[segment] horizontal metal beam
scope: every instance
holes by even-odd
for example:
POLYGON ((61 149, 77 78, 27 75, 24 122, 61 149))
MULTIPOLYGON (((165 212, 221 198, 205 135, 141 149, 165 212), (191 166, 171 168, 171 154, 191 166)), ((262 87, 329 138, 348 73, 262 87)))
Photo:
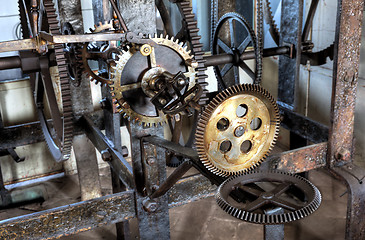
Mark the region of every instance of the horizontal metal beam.
POLYGON ((271 169, 275 169, 292 173, 297 173, 304 172, 323 167, 326 165, 327 142, 316 144, 293 150, 270 156, 268 158, 263 164, 262 168, 260 167, 263 171, 266 168, 271 169))
POLYGON ((39 122, 33 122, 27 124, 15 125, 10 127, 0 128, 0 149, 4 149, 16 147, 35 143, 39 142, 44 141, 44 139, 41 126, 39 122))
POLYGON ((105 159, 103 155, 102 158, 108 162, 111 168, 124 184, 130 189, 134 189, 135 185, 134 181, 133 170, 131 166, 124 158, 121 153, 114 149, 114 147, 104 134, 98 129, 90 118, 84 116, 79 119, 78 124, 84 131, 87 136, 98 150, 99 152, 106 151, 111 154, 109 159, 105 159))
POLYGON ((188 158, 192 160, 199 160, 198 154, 197 153, 194 149, 187 147, 185 147, 175 143, 156 136, 149 136, 143 138, 143 141, 148 142, 152 144, 166 149, 176 154, 176 155, 188 158))
POLYGON ((23 40, 16 40, 0 42, 0 52, 7 52, 14 51, 29 50, 35 49, 37 48, 37 44, 36 39, 25 39, 23 40))
POLYGON ((178 181, 176 185, 175 185, 168 191, 169 197, 169 208, 180 206, 186 204, 202 199, 213 196, 216 192, 217 186, 212 184, 207 178, 199 174, 182 179, 178 181))
POLYGON ((304 116, 294 112, 286 107, 282 104, 278 103, 280 109, 280 113, 282 117, 281 126, 302 137, 314 143, 320 143, 328 141, 328 130, 329 128, 325 125, 308 118, 304 116))
POLYGON ((128 191, 73 204, 35 213, 0 221, 0 239, 48 239, 57 238, 89 230, 107 224, 111 224, 126 220, 135 217, 135 204, 133 191, 128 191))
MULTIPOLYGON (((25 215, 0 221, 0 239, 52 239, 84 232, 103 225, 112 224, 130 219, 136 217, 135 195, 134 191, 126 191, 94 199, 30 214, 25 215)), ((212 196, 215 192, 217 187, 211 184, 209 180, 201 175, 195 175, 179 180, 169 191, 169 208, 175 207, 212 196)))
POLYGON ((42 39, 46 40, 50 44, 54 44, 75 43, 85 42, 102 41, 118 41, 123 40, 121 39, 127 35, 123 33, 103 33, 91 34, 69 35, 52 35, 45 32, 41 32, 40 35, 42 39))

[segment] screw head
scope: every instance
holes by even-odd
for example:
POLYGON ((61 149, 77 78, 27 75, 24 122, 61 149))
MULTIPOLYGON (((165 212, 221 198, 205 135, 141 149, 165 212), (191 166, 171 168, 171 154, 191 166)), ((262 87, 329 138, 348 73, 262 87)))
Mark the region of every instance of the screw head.
POLYGON ((157 203, 155 201, 147 199, 148 200, 144 200, 142 203, 144 210, 148 212, 155 212, 157 209, 157 203))
POLYGON ((112 160, 112 156, 108 149, 103 150, 101 152, 101 156, 104 161, 108 161, 107 162, 112 160))
POLYGON ((148 165, 153 165, 157 162, 156 161, 155 157, 150 157, 152 156, 148 157, 146 161, 148 165))
POLYGON ((245 130, 243 126, 239 126, 234 130, 234 134, 236 137, 240 137, 243 136, 243 135, 245 131, 245 130))
POLYGON ((335 154, 335 158, 340 161, 349 161, 351 158, 351 154, 350 150, 346 149, 342 147, 340 147, 335 154))

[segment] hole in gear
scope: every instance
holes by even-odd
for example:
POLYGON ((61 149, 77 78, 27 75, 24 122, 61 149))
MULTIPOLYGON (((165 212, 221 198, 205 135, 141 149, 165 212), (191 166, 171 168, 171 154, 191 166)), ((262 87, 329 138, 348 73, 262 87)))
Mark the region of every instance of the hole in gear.
POLYGON ((246 140, 241 144, 240 148, 241 152, 246 154, 251 150, 252 146, 252 145, 251 141, 247 140, 246 140))
POLYGON ((226 118, 221 118, 217 123, 217 129, 221 131, 224 131, 228 129, 229 125, 229 120, 226 118))
POLYGON ((241 118, 242 117, 243 117, 247 114, 248 110, 248 106, 245 104, 241 104, 237 107, 236 112, 237 116, 241 118))
POLYGON ((219 150, 224 154, 230 151, 232 147, 232 143, 228 140, 223 141, 220 145, 219 150))
POLYGON ((251 129, 253 130, 257 130, 261 127, 262 123, 262 120, 261 119, 257 117, 258 118, 255 118, 251 121, 250 126, 251 129))

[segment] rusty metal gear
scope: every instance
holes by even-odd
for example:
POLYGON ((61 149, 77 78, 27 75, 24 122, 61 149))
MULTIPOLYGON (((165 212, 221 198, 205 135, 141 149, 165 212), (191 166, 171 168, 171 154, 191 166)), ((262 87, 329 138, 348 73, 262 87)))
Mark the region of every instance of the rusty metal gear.
POLYGON ((223 66, 214 66, 214 70, 217 78, 219 89, 223 90, 235 84, 239 84, 239 67, 252 79, 253 83, 260 83, 262 75, 262 52, 260 46, 260 41, 256 37, 255 33, 246 19, 239 14, 232 12, 223 15, 218 22, 214 33, 212 47, 212 52, 214 55, 222 53, 230 54, 234 56, 234 62, 226 64, 223 66), (246 51, 249 46, 252 46, 255 53, 255 66, 253 70, 239 57, 246 51), (226 43, 219 38, 227 23, 229 24, 230 38, 230 43, 226 43), (234 75, 234 82, 231 81, 227 82, 228 78, 224 78, 231 69, 233 69, 234 75), (241 30, 245 35, 243 40, 239 41, 235 33, 241 30))
MULTIPOLYGON (((67 43, 65 44, 64 45, 64 51, 67 62, 68 75, 72 84, 77 87, 80 86, 84 69, 84 66, 82 60, 81 51, 81 47, 79 44, 75 43, 67 43)), ((62 34, 65 35, 71 35, 75 34, 75 32, 72 26, 69 22, 65 22, 62 27, 62 34)))
POLYGON ((264 13, 265 21, 269 26, 270 27, 269 30, 271 36, 275 43, 279 46, 280 40, 280 32, 275 21, 273 17, 269 0, 264 0, 263 3, 264 9, 264 13))
POLYGON ((114 30, 114 25, 113 20, 109 20, 111 21, 106 21, 103 23, 101 22, 100 21, 98 25, 94 25, 94 29, 90 28, 89 30, 93 33, 98 33, 108 31, 114 31, 115 29, 114 30))
MULTIPOLYGON (((36 97, 38 113, 46 143, 52 155, 57 162, 68 160, 71 154, 73 135, 73 118, 72 105, 70 91, 70 86, 67 69, 66 58, 65 58, 62 44, 56 44, 54 47, 60 85, 60 91, 63 115, 59 112, 57 104, 48 99, 49 104, 51 105, 52 111, 56 112, 56 118, 53 118, 53 128, 49 127, 46 120, 43 109, 43 95, 44 93, 42 89, 38 89, 36 97)), ((60 28, 57 13, 52 0, 43 0, 44 8, 46 15, 47 22, 43 24, 48 25, 50 34, 55 35, 60 35, 60 28)), ((55 94, 52 86, 49 87, 45 86, 46 96, 53 95, 55 94)))
POLYGON ((268 155, 275 143, 278 135, 280 124, 278 108, 273 98, 268 92, 258 85, 247 84, 235 85, 218 94, 206 107, 199 120, 196 135, 196 143, 197 149, 200 159, 207 169, 218 175, 223 176, 235 175, 252 169, 259 165, 268 155))
POLYGON ((231 177, 222 183, 219 187, 216 194, 216 200, 218 204, 224 211, 237 218, 249 222, 259 224, 281 224, 302 219, 317 210, 321 202, 321 195, 318 189, 310 182, 306 179, 299 176, 277 171, 254 171, 231 177), (269 214, 269 212, 280 208, 281 214, 279 211, 275 214, 269 214))
POLYGON ((156 37, 151 38, 157 45, 154 47, 156 51, 152 50, 152 53, 147 55, 145 52, 141 52, 144 48, 139 49, 135 46, 130 47, 127 51, 122 51, 112 73, 113 82, 110 86, 112 95, 119 111, 123 116, 129 120, 135 121, 147 126, 162 124, 167 121, 166 116, 162 111, 157 109, 151 113, 151 111, 146 111, 146 105, 150 108, 156 109, 149 101, 154 98, 158 91, 151 88, 151 85, 160 84, 154 80, 168 72, 174 74, 182 72, 185 77, 189 79, 186 91, 190 89, 195 85, 195 66, 196 64, 186 46, 173 38, 165 37, 156 37))

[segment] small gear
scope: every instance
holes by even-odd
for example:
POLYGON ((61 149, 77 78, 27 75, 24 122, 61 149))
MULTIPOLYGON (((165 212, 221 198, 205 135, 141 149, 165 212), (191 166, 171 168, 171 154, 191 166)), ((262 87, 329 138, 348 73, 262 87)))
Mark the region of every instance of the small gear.
POLYGON ((252 169, 259 165, 268 155, 275 143, 278 135, 280 124, 278 108, 273 98, 268 92, 258 85, 250 84, 245 84, 241 85, 235 85, 218 94, 206 107, 199 120, 196 135, 196 143, 197 149, 200 159, 207 169, 218 175, 223 176, 235 175, 252 169))
POLYGON ((242 175, 233 176, 224 181, 217 190, 216 196, 216 200, 218 204, 224 211, 237 218, 249 222, 259 224, 282 224, 301 219, 311 214, 319 208, 321 201, 321 195, 318 189, 310 182, 306 179, 299 176, 277 171, 256 171, 242 174, 242 175), (276 212, 273 214, 268 214, 271 212, 276 212))
MULTIPOLYGON (((76 87, 80 86, 84 69, 82 58, 81 47, 79 44, 73 43, 67 43, 65 44, 64 45, 64 53, 66 58, 67 64, 68 75, 70 79, 70 82, 76 87)), ((73 35, 76 33, 75 32, 72 26, 69 22, 65 22, 62 27, 62 34, 65 35, 73 35)))
MULTIPOLYGON (((153 48, 152 52, 146 56, 142 54, 138 46, 131 46, 127 51, 123 51, 118 60, 114 69, 111 73, 111 78, 114 80, 111 86, 111 92, 118 110, 127 119, 138 122, 148 127, 152 125, 164 124, 167 120, 165 114, 154 106, 151 101, 158 94, 160 87, 159 77, 168 74, 176 75, 180 72, 189 80, 184 90, 190 90, 195 84, 195 71, 194 64, 193 57, 184 45, 173 38, 159 36, 154 37, 149 37, 157 44, 153 48)), ((160 99, 161 104, 165 104, 162 99, 160 99)))
POLYGON ((112 31, 116 30, 114 28, 113 20, 108 21, 110 22, 106 21, 104 23, 100 22, 99 21, 99 25, 94 25, 94 29, 90 28, 89 30, 93 33, 96 33, 108 31, 112 31))

